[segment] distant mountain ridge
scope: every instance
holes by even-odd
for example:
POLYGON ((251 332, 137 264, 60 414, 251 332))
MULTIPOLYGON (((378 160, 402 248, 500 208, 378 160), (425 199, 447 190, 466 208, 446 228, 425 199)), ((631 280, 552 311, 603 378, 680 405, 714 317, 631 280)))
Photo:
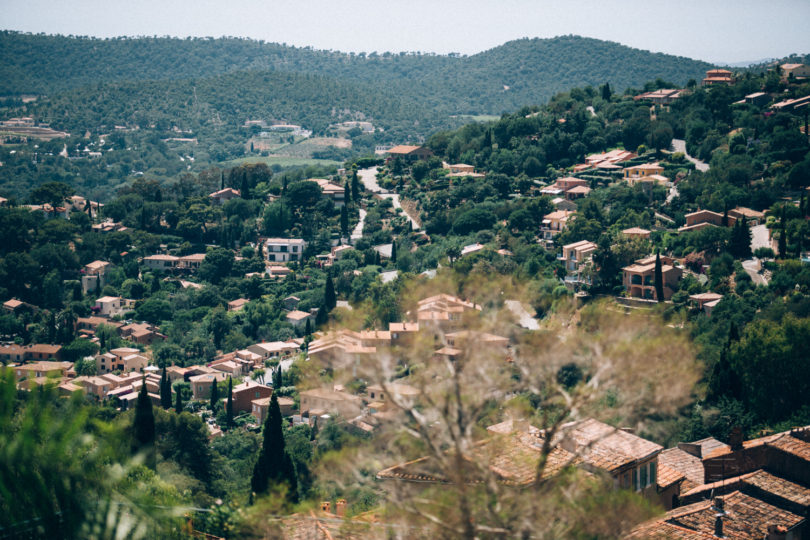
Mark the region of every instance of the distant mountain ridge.
POLYGON ((26 34, 2 30, 0 34, 0 94, 54 93, 100 83, 125 81, 199 79, 237 71, 273 71, 317 75, 367 83, 422 105, 454 113, 502 113, 525 105, 545 102, 555 93, 579 86, 609 83, 618 91, 658 78, 684 85, 691 78, 700 79, 711 64, 697 60, 635 49, 611 42, 575 36, 516 40, 472 56, 418 55, 404 54, 360 55, 295 47, 238 38, 121 38, 105 39, 26 34))

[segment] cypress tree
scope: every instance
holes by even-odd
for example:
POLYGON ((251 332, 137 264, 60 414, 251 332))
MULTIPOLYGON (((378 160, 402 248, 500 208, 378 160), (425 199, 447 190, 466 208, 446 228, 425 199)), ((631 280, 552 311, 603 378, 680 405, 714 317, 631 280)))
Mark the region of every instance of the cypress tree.
POLYGON ((211 389, 210 400, 210 407, 213 413, 215 412, 217 403, 218 403, 219 399, 218 391, 217 382, 216 378, 214 378, 211 389))
POLYGON ((326 282, 324 296, 324 303, 328 311, 330 311, 336 307, 336 295, 331 275, 328 275, 326 282))
POLYGON ((663 302, 664 300, 663 275, 662 277, 662 266, 660 258, 660 252, 656 251, 656 256, 654 272, 654 280, 656 299, 659 302, 663 302))
POLYGON ((227 419, 226 423, 227 429, 231 429, 233 426, 233 412, 232 389, 232 379, 233 378, 229 377, 228 391, 226 407, 226 411, 227 419))
POLYGON ((392 240, 391 258, 391 262, 396 264, 397 260, 397 244, 396 240, 392 240))
POLYGON ((161 378, 160 389, 161 406, 162 406, 164 410, 168 410, 171 406, 171 386, 167 376, 166 369, 164 365, 161 378))
POLYGON ((341 237, 349 237, 349 225, 347 208, 345 204, 341 208, 340 224, 341 230, 341 237))
POLYGON ((305 336, 310 336, 312 331, 311 326, 311 319, 309 318, 306 319, 305 332, 305 336))
POLYGON ((225 187, 225 181, 224 170, 222 170, 221 173, 221 185, 220 189, 223 190, 225 187))
POLYGON ((351 186, 352 198, 356 203, 360 198, 360 183, 358 175, 355 169, 352 176, 352 182, 351 186))
POLYGON ((133 422, 133 448, 134 452, 144 452, 146 457, 145 461, 147 466, 154 469, 156 465, 156 461, 154 444, 155 440, 155 423, 151 400, 148 394, 144 377, 141 388, 139 392, 133 422))
POLYGON ((251 488, 253 492, 260 495, 267 492, 271 484, 282 482, 287 483, 289 490, 288 494, 293 501, 297 500, 297 481, 293 464, 286 451, 282 427, 282 419, 275 391, 271 397, 268 413, 264 427, 262 447, 251 478, 251 488))
POLYGON ((182 393, 179 388, 176 393, 175 402, 175 411, 178 415, 179 414, 181 413, 183 409, 182 397, 182 393))
POLYGON ((786 215, 785 206, 783 205, 781 214, 780 227, 780 232, 778 244, 779 256, 783 259, 787 257, 787 249, 786 226, 786 215))

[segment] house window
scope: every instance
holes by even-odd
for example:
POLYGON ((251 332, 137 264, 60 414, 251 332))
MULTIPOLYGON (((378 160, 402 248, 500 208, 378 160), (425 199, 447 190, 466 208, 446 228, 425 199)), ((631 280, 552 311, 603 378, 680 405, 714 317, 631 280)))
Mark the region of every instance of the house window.
POLYGON ((652 461, 649 465, 650 469, 650 484, 655 484, 656 482, 657 470, 657 463, 652 461))
POLYGON ((632 486, 636 489, 638 489, 638 473, 637 469, 633 469, 632 472, 632 486))
POLYGON ((372 392, 371 391, 370 396, 373 400, 375 397, 375 396, 374 392, 372 392))
POLYGON ((648 485, 648 469, 647 464, 644 464, 640 469, 641 474, 640 475, 640 488, 642 489, 648 485))

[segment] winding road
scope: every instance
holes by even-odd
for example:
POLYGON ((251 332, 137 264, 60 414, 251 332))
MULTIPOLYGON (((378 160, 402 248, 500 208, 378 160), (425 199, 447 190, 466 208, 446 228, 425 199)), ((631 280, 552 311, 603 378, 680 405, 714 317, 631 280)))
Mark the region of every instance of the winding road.
POLYGON ((376 166, 369 168, 358 170, 358 175, 366 189, 383 198, 391 199, 394 208, 401 208, 404 214, 411 223, 414 231, 420 230, 420 226, 416 219, 407 212, 400 204, 400 198, 398 194, 388 192, 379 186, 376 177, 378 170, 376 166))
POLYGON ((684 154, 687 160, 694 164, 697 170, 704 172, 708 171, 710 166, 706 163, 695 158, 689 155, 686 150, 686 145, 685 140, 676 139, 672 139, 672 147, 675 152, 680 152, 684 154))

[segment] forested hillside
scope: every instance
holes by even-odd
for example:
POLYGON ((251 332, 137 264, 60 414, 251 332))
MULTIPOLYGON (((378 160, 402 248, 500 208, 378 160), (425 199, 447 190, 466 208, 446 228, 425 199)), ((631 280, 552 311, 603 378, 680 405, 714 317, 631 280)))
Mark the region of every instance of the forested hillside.
POLYGON ((555 93, 576 86, 593 85, 609 82, 615 89, 622 90, 659 77, 680 84, 701 76, 711 65, 695 60, 634 49, 614 43, 574 36, 513 41, 485 52, 466 57, 423 54, 350 54, 293 47, 239 38, 205 39, 139 38, 97 39, 2 32, 0 36, 0 94, 55 92, 102 82, 129 80, 185 79, 207 77, 225 72, 267 70, 316 74, 382 84, 390 91, 452 113, 501 113, 528 104, 544 102, 555 93))

